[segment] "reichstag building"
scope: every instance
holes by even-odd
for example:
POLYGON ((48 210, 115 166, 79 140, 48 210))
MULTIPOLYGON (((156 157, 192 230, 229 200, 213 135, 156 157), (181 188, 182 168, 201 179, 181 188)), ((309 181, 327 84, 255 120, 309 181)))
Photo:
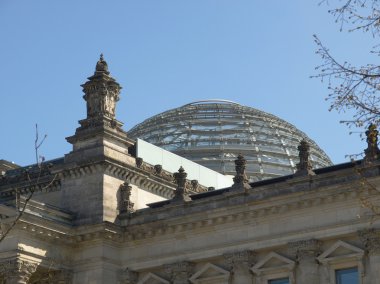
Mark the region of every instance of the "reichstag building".
POLYGON ((376 127, 372 124, 366 133, 368 142, 363 141, 364 159, 334 166, 322 149, 304 133, 282 119, 254 108, 223 100, 208 100, 195 102, 155 115, 135 126, 128 132, 123 129, 123 123, 117 120, 116 110, 117 102, 124 98, 119 84, 110 72, 102 55, 96 64, 95 71, 82 86, 86 115, 71 136, 66 139, 73 149, 58 159, 27 166, 0 160, 0 214, 1 218, 0 261, 0 282, 8 284, 45 283, 96 284, 100 283, 147 284, 340 284, 380 284, 380 152, 378 148, 376 127))

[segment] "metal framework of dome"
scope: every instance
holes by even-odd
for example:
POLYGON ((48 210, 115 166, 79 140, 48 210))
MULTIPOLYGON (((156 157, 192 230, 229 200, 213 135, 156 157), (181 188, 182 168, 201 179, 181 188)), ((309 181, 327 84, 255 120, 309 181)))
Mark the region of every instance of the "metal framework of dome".
POLYGON ((247 161, 247 174, 252 182, 254 181, 292 174, 296 171, 296 165, 299 160, 297 147, 303 138, 310 144, 310 157, 314 169, 332 165, 331 161, 321 148, 304 133, 291 124, 275 116, 259 110, 226 100, 209 100, 194 102, 175 109, 169 110, 154 116, 133 127, 128 133, 133 138, 139 138, 214 170, 229 175, 235 175, 234 161, 240 152, 247 161))

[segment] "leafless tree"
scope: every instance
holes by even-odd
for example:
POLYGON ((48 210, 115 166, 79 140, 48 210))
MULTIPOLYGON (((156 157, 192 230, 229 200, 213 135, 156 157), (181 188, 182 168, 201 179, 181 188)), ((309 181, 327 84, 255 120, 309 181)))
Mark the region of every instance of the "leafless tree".
MULTIPOLYGON (((39 155, 39 150, 42 145, 47 137, 45 134, 42 139, 39 136, 38 126, 36 123, 35 128, 35 136, 34 147, 36 163, 37 170, 33 174, 27 169, 23 170, 28 182, 28 187, 30 191, 27 197, 21 202, 21 196, 20 191, 17 187, 15 190, 16 206, 17 213, 16 217, 12 223, 2 227, 0 231, 0 242, 4 240, 9 233, 16 225, 24 213, 28 203, 33 196, 35 192, 35 188, 40 182, 43 172, 48 169, 49 165, 45 163, 45 158, 39 155)), ((47 184, 42 187, 41 190, 45 190, 53 184, 57 176, 54 176, 52 180, 47 184)))
MULTIPOLYGON (((329 50, 316 35, 313 36, 318 47, 317 54, 322 58, 322 63, 316 67, 318 74, 312 77, 320 78, 323 81, 327 81, 329 93, 327 99, 330 103, 330 111, 335 110, 339 112, 343 112, 348 110, 353 111, 353 118, 350 120, 340 121, 351 127, 362 127, 372 123, 380 125, 380 65, 371 63, 361 66, 355 66, 347 62, 339 62, 329 50)), ((329 10, 329 12, 340 26, 341 31, 346 30, 349 32, 361 31, 369 34, 376 41, 380 34, 380 0, 343 0, 329 1, 339 3, 331 3, 327 0, 323 0, 320 4, 336 5, 336 8, 329 10)), ((375 55, 380 55, 380 45, 375 45, 369 52, 375 55)))

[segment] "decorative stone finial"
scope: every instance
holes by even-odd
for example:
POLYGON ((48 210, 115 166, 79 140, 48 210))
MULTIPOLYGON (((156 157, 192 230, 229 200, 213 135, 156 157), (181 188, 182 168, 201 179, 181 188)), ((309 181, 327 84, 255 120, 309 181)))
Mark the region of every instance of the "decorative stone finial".
POLYGON ((105 61, 103 57, 103 53, 101 53, 100 56, 100 58, 96 65, 95 75, 96 74, 99 72, 102 72, 107 74, 108 75, 110 74, 108 70, 108 65, 106 61, 105 61))
POLYGON ((236 176, 233 178, 234 183, 232 187, 232 188, 237 189, 244 189, 244 191, 246 191, 251 188, 248 182, 248 179, 245 173, 246 165, 247 161, 245 159, 240 153, 235 161, 236 176))
POLYGON ((124 213, 133 213, 134 211, 134 203, 131 202, 130 199, 132 188, 129 184, 130 183, 124 182, 120 187, 120 194, 119 211, 121 214, 124 213))
POLYGON ((87 82, 82 85, 85 94, 83 97, 87 103, 87 119, 82 122, 83 126, 91 127, 92 126, 103 125, 105 124, 111 127, 116 127, 115 114, 116 103, 119 99, 121 87, 109 74, 107 62, 103 58, 103 54, 101 54, 98 63, 97 61, 95 72, 93 76, 89 77, 87 82))
POLYGON ((296 174, 299 175, 315 175, 315 174, 312 169, 312 165, 310 159, 309 161, 310 151, 309 153, 310 148, 309 143, 304 139, 303 139, 297 148, 299 152, 299 163, 295 166, 297 166, 297 170, 296 174))
POLYGON ((368 145, 367 149, 364 150, 365 154, 365 161, 373 161, 379 158, 380 158, 380 151, 378 147, 378 132, 377 128, 375 124, 370 124, 367 131, 365 133, 367 137, 366 141, 368 145))
POLYGON ((174 194, 173 200, 178 201, 176 200, 185 201, 190 201, 190 199, 187 192, 185 187, 186 185, 186 180, 187 174, 182 166, 181 166, 178 171, 179 172, 174 173, 174 178, 177 184, 177 187, 175 191, 175 196, 174 194))

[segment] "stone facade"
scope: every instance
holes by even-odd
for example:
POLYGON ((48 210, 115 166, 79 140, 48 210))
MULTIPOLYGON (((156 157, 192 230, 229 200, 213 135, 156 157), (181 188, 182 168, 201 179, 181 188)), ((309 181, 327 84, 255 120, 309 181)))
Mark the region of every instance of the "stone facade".
POLYGON ((288 283, 308 284, 327 283, 336 284, 336 272, 348 268, 357 269, 358 283, 367 284, 378 283, 380 278, 380 224, 378 218, 380 211, 380 161, 377 157, 376 132, 371 128, 366 159, 332 167, 312 170, 309 162, 307 145, 301 144, 299 170, 296 174, 249 184, 246 177, 244 156, 237 157, 234 184, 231 188, 210 190, 194 181, 186 180, 186 169, 180 168, 177 173, 168 173, 158 165, 150 165, 129 153, 134 143, 121 128, 122 124, 115 119, 115 109, 121 87, 110 75, 107 64, 102 57, 97 64, 95 73, 83 86, 87 108, 87 118, 81 121, 75 134, 67 139, 73 146, 73 150, 62 158, 53 161, 45 166, 28 169, 13 167, 0 176, 0 197, 1 234, 6 234, 0 243, 0 279, 5 283, 131 283, 136 284, 173 283, 178 284, 191 283, 208 284, 225 283, 244 284, 248 283, 267 284, 276 279, 287 279, 288 283))

